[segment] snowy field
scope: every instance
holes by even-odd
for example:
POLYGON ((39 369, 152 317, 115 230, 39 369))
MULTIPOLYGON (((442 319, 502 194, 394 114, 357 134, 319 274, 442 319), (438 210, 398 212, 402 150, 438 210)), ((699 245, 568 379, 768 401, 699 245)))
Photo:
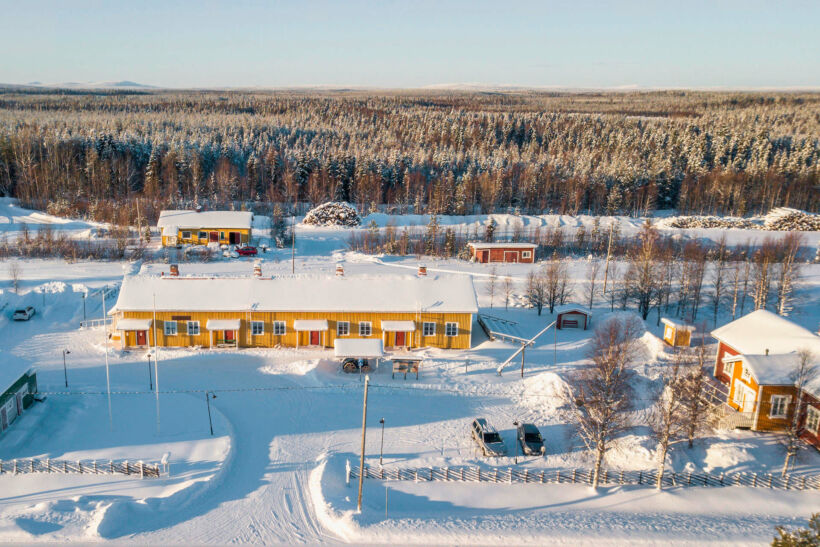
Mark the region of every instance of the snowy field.
MULTIPOLYGON (((32 361, 38 368, 39 390, 49 394, 0 438, 0 458, 128 459, 157 462, 168 453, 172 474, 159 480, 119 476, 41 475, 0 476, 0 542, 124 540, 137 543, 499 543, 768 543, 776 525, 802 525, 820 506, 820 492, 786 492, 747 488, 676 488, 658 492, 651 488, 603 487, 597 493, 582 485, 510 485, 365 481, 363 513, 355 514, 356 487, 345 485, 345 463, 358 464, 363 386, 359 377, 342 374, 331 352, 307 349, 225 350, 161 350, 159 356, 159 428, 155 393, 150 390, 146 353, 109 350, 112 414, 108 415, 103 329, 78 330, 86 294, 86 318, 102 317, 99 288, 120 281, 124 273, 168 271, 165 263, 91 262, 68 264, 60 260, 21 260, 20 295, 11 292, 7 269, 0 266, 0 349, 32 361), (10 322, 10 312, 21 305, 34 305, 38 312, 29 323, 10 322), (211 391, 214 435, 210 435, 205 392, 211 391), (67 349, 68 394, 64 384, 63 349, 67 349)), ((517 362, 499 377, 495 368, 518 348, 510 343, 489 341, 474 329, 473 349, 464 351, 420 350, 426 361, 419 380, 394 378, 386 368, 372 373, 368 409, 367 464, 378 467, 381 417, 385 419, 384 466, 513 466, 513 457, 479 458, 467 430, 472 417, 484 416, 497 426, 508 447, 513 448, 514 420, 534 422, 543 432, 548 450, 542 458, 519 458, 518 468, 532 470, 590 466, 591 460, 575 436, 560 398, 567 374, 582 365, 589 332, 560 331, 555 346, 552 331, 528 351, 525 377, 520 379, 517 362)), ((778 472, 784 454, 776 436, 739 431, 720 431, 697 441, 694 449, 674 448, 668 466, 674 470, 778 472)), ((335 262, 344 262, 346 274, 404 275, 417 266, 416 258, 372 257, 346 251, 347 230, 298 227, 296 273, 332 274, 335 262)), ((633 428, 608 458, 609 469, 652 469, 657 459, 645 425, 649 391, 667 359, 653 311, 646 326, 633 428)), ((431 271, 453 271, 473 275, 482 312, 518 321, 524 334, 535 334, 554 319, 515 305, 506 310, 497 294, 491 310, 486 290, 489 269, 481 264, 423 259, 431 271)), ((815 331, 820 320, 820 265, 805 267, 793 320, 815 331)), ((251 275, 253 259, 220 259, 212 263, 180 263, 181 274, 251 275)), ((290 249, 262 254, 264 275, 291 273, 290 249)), ((531 265, 508 265, 497 270, 516 279, 515 303, 521 302, 522 285, 531 265)), ((820 453, 806 450, 796 464, 795 473, 820 473, 820 453)), ((582 290, 587 261, 575 260, 571 269, 577 290, 582 290)), ((1 230, 13 234, 16 223, 40 213, 12 214, 1 230)), ((770 232, 735 230, 738 243, 770 232)), ((606 318, 609 308, 600 301, 595 306, 595 323, 606 318)), ((425 218, 400 217, 401 223, 424 226, 425 218)), ((702 237, 718 238, 720 230, 703 230, 702 237)), ((525 222, 553 222, 539 217, 524 217, 525 222)), ((485 218, 461 218, 460 223, 482 222, 485 218)), ((396 217, 375 218, 381 226, 396 217)), ((639 219, 622 219, 638 228, 639 219)), ((725 309, 717 324, 728 321, 725 309)), ((807 234, 815 244, 820 234, 807 234)))

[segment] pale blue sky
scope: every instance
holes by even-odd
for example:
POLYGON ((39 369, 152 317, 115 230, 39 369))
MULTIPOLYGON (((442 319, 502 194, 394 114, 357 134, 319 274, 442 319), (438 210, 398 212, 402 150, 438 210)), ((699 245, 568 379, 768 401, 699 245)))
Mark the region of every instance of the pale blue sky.
POLYGON ((0 0, 0 83, 132 80, 153 85, 179 87, 312 85, 414 87, 445 83, 511 84, 529 86, 607 87, 637 85, 651 87, 820 87, 820 1, 796 0, 564 2, 394 1, 223 1, 90 1, 0 0))

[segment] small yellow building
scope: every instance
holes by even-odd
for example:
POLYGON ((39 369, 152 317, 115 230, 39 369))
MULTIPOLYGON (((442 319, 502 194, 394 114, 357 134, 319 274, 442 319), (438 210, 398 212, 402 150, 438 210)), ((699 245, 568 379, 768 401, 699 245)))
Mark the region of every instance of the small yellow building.
POLYGON ((210 243, 227 244, 245 244, 250 243, 253 213, 245 211, 204 211, 182 210, 167 210, 161 212, 157 225, 161 232, 163 246, 174 246, 186 244, 195 244, 206 245, 210 243))
POLYGON ((382 339, 385 348, 404 348, 431 347, 461 349, 470 348, 473 319, 478 310, 471 276, 346 276, 338 274, 334 276, 225 277, 129 276, 124 279, 116 305, 113 309, 115 336, 123 349, 154 346, 155 342, 161 347, 306 347, 333 347, 336 338, 382 339))
POLYGON ((664 329, 663 340, 672 347, 689 347, 691 342, 691 333, 697 329, 693 326, 682 323, 666 318, 661 318, 661 321, 664 325, 664 329))

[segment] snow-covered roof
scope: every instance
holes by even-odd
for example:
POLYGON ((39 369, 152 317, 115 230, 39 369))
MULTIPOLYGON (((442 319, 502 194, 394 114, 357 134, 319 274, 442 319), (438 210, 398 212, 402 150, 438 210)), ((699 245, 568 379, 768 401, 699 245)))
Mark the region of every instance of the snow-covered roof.
POLYGON ((7 390, 24 375, 33 370, 33 365, 24 359, 6 352, 0 351, 0 394, 2 394, 7 390))
POLYGON ((113 312, 132 311, 150 311, 156 294, 156 310, 161 311, 243 311, 386 312, 478 313, 476 298, 471 277, 458 275, 449 276, 443 275, 421 277, 404 275, 318 276, 292 276, 269 278, 244 277, 240 278, 221 277, 203 278, 165 277, 138 275, 125 277, 113 312))
POLYGON ((233 330, 239 330, 240 326, 240 319, 208 319, 206 325, 206 330, 212 331, 233 330))
POLYGON ((592 311, 588 308, 582 305, 574 304, 566 304, 562 305, 555 306, 555 312, 559 314, 562 313, 573 312, 577 312, 582 313, 588 316, 592 316, 592 311))
POLYGON ((415 329, 415 325, 414 321, 408 321, 386 320, 381 322, 381 327, 383 331, 390 332, 413 332, 415 329))
POLYGON ((678 330, 682 330, 686 331, 695 332, 697 327, 679 322, 668 318, 662 317, 661 322, 678 330))
POLYGON ((745 355, 765 355, 767 351, 770 355, 792 353, 804 348, 809 349, 820 357, 820 336, 784 318, 766 310, 756 310, 711 332, 713 337, 745 355))
POLYGON ((294 330, 299 331, 321 331, 328 330, 329 326, 327 320, 295 320, 294 323, 294 330))
POLYGON ((167 229, 174 232, 179 229, 217 228, 232 229, 251 229, 253 213, 244 211, 208 211, 198 212, 190 210, 166 210, 161 212, 156 226, 164 231, 167 229))
POLYGON ((516 248, 531 249, 537 247, 537 245, 532 243, 512 242, 469 242, 468 246, 476 248, 516 248))
POLYGON ((334 340, 334 353, 336 357, 343 358, 351 357, 368 358, 375 358, 384 356, 382 341, 381 339, 344 338, 334 340))
POLYGON ((117 322, 116 329, 118 331, 147 330, 151 327, 151 319, 121 319, 117 322))
POLYGON ((789 375, 795 368, 798 361, 798 355, 796 353, 768 355, 745 354, 741 356, 741 360, 751 369, 758 383, 767 384, 791 384, 792 380, 789 375))

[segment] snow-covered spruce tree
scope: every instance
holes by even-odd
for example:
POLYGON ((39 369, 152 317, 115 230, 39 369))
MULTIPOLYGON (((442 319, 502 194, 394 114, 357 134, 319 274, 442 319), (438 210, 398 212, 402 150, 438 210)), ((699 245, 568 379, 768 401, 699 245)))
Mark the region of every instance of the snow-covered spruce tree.
POLYGON ((485 227, 484 241, 490 243, 494 241, 495 236, 496 224, 495 220, 491 218, 485 227))
POLYGON ((358 226, 361 224, 361 220, 355 208, 348 203, 338 202, 327 202, 309 211, 303 220, 303 224, 318 225, 358 226))

